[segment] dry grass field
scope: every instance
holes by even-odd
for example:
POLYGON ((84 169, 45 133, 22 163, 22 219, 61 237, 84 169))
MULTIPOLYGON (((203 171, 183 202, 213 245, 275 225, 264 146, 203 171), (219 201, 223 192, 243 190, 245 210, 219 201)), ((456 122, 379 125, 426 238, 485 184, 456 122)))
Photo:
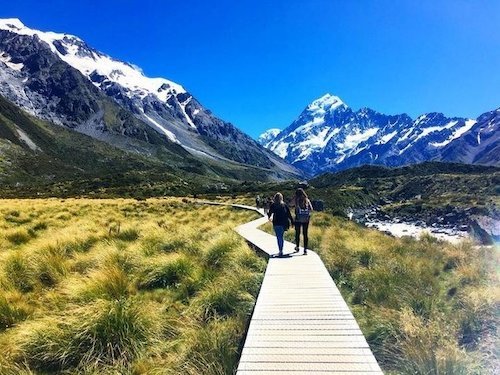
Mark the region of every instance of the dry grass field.
POLYGON ((153 199, 142 201, 116 199, 110 200, 68 199, 43 199, 37 200, 0 200, 0 374, 232 374, 237 363, 239 346, 261 282, 265 265, 232 230, 233 226, 255 218, 255 213, 227 208, 195 205, 184 199, 153 199))

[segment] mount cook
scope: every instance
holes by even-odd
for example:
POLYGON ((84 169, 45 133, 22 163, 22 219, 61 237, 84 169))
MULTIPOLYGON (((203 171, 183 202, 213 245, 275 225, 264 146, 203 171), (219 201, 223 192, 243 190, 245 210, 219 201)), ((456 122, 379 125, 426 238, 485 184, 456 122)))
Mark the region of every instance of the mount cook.
POLYGON ((429 160, 494 165, 500 165, 500 108, 483 114, 476 119, 448 118, 441 113, 430 113, 422 115, 414 120, 406 114, 394 115, 386 115, 367 108, 354 111, 337 96, 327 94, 311 102, 290 126, 279 132, 272 128, 259 137, 260 143, 295 166, 312 175, 328 171, 338 171, 366 164, 375 164, 393 167, 417 163, 429 160))

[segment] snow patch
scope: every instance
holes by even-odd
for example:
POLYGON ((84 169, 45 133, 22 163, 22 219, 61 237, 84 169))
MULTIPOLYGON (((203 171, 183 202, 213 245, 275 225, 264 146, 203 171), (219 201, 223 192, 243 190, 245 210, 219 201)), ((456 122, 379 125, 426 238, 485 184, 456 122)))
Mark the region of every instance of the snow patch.
POLYGON ((299 143, 298 147, 301 152, 295 161, 305 160, 312 152, 316 152, 322 150, 328 143, 332 137, 340 132, 340 128, 331 129, 333 128, 323 128, 319 133, 315 135, 311 135, 304 141, 299 143))
POLYGON ((288 149, 289 143, 283 142, 278 142, 278 143, 272 146, 271 149, 274 153, 280 156, 280 157, 284 159, 288 154, 288 149))
MULTIPOLYGON (((131 64, 116 60, 93 49, 88 47, 80 38, 69 34, 49 32, 45 32, 28 28, 18 19, 0 19, 0 29, 7 30, 18 34, 31 36, 36 35, 49 45, 50 49, 62 59, 88 77, 94 72, 103 76, 129 90, 127 93, 131 98, 134 94, 142 93, 142 98, 150 94, 156 96, 160 101, 165 101, 173 95, 186 92, 182 86, 176 83, 163 78, 150 78, 145 76, 142 71, 135 66, 131 64), (66 50, 65 54, 61 53, 54 43, 56 41, 66 50)), ((97 87, 100 84, 94 82, 97 87)))
POLYGON ((343 143, 337 145, 338 150, 351 150, 361 143, 367 140, 376 134, 379 130, 379 128, 369 128, 362 132, 357 131, 352 134, 347 135, 343 143))
MULTIPOLYGON (((460 137, 465 133, 471 129, 476 123, 476 120, 474 120, 470 119, 465 121, 464 125, 455 130, 453 134, 445 140, 441 142, 434 142, 429 144, 435 147, 442 147, 448 144, 455 139, 459 138, 460 137)), ((479 133, 478 136, 479 138, 479 133)))
POLYGON ((258 138, 257 137, 257 142, 267 148, 269 147, 272 142, 278 135, 281 131, 280 129, 276 128, 271 128, 260 134, 258 138))
POLYGON ((32 150, 35 151, 37 151, 41 150, 29 137, 25 132, 20 129, 16 127, 16 130, 20 139, 32 150))
POLYGON ((164 127, 152 118, 148 116, 143 112, 145 117, 149 120, 149 122, 155 126, 160 132, 164 134, 172 141, 176 143, 180 144, 180 143, 174 134, 175 133, 173 133, 164 127))
POLYGON ((434 132, 442 131, 443 130, 452 128, 459 122, 455 120, 454 120, 443 126, 434 126, 422 129, 422 131, 419 135, 418 133, 417 137, 412 141, 415 142, 424 137, 434 132))
POLYGON ((18 71, 22 70, 22 69, 24 66, 24 64, 20 63, 12 63, 11 60, 11 56, 10 56, 5 52, 1 52, 0 50, 0 61, 4 63, 6 65, 11 69, 18 71))
POLYGON ((377 144, 384 144, 390 141, 397 133, 397 131, 394 131, 381 137, 376 143, 377 144))
POLYGON ((185 109, 187 105, 192 99, 192 97, 189 97, 187 100, 181 103, 179 103, 183 113, 188 123, 192 128, 197 129, 195 124, 194 124, 192 120, 187 113, 185 109))
POLYGON ((407 139, 413 131, 414 129, 415 128, 410 128, 404 135, 400 137, 396 143, 399 143, 407 139))
POLYGON ((307 108, 308 111, 313 112, 316 116, 320 116, 324 115, 328 111, 333 111, 338 108, 346 105, 339 97, 329 94, 325 94, 325 95, 313 101, 307 108))

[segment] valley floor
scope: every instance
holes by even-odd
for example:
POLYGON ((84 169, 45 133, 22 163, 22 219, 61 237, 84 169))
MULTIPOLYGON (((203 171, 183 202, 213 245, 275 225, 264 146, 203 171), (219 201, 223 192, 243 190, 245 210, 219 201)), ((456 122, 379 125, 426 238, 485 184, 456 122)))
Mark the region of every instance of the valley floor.
MULTIPOLYGON (((229 208, 196 205, 191 198, 138 200, 125 199, 76 199, 0 200, 0 374, 13 374, 231 374, 236 368, 247 322, 259 290, 266 265, 232 229, 255 218, 258 214, 229 208)), ((310 231, 310 247, 319 254, 350 307, 380 365, 388 374, 491 374, 497 372, 499 339, 497 332, 500 302, 498 275, 499 247, 479 247, 469 242, 450 244, 426 235, 419 239, 395 238, 326 213, 314 213, 310 231)), ((249 198, 233 197, 233 202, 248 203, 249 198)), ((294 234, 287 232, 288 241, 294 234)))

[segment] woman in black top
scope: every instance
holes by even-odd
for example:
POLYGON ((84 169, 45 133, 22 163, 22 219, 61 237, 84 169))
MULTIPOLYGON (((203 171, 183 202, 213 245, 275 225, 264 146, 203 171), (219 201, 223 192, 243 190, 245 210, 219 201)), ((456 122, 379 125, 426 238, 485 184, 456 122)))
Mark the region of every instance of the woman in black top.
POLYGON ((294 197, 290 205, 295 207, 295 241, 296 245, 295 250, 297 253, 299 250, 300 234, 302 229, 304 240, 304 255, 308 254, 307 253, 308 245, 308 232, 310 217, 311 213, 313 210, 312 204, 304 190, 302 188, 298 188, 294 197))
POLYGON ((268 214, 269 221, 273 215, 272 219, 274 231, 276 235, 277 239, 279 252, 279 256, 283 255, 284 236, 284 232, 290 225, 290 221, 293 226, 293 219, 288 206, 284 203, 282 194, 278 192, 274 197, 274 201, 271 205, 268 214))

